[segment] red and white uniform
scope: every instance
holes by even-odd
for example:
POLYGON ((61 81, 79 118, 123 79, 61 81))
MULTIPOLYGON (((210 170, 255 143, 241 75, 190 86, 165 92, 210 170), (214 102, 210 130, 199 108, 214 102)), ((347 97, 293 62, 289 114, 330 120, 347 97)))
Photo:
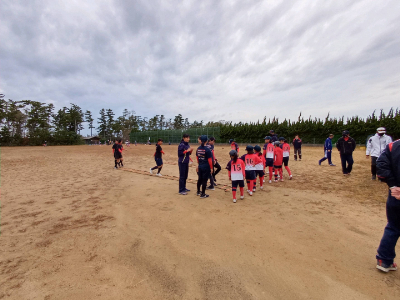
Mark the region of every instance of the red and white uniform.
POLYGON ((264 168, 266 161, 265 157, 260 154, 262 153, 258 154, 257 155, 260 160, 261 158, 261 162, 257 164, 256 164, 255 168, 256 170, 260 170, 263 171, 264 169, 264 168))
POLYGON ((246 154, 241 157, 242 161, 243 159, 245 163, 245 169, 247 171, 256 170, 255 164, 256 165, 262 163, 262 161, 260 157, 255 153, 251 154, 246 154))
POLYGON ((277 166, 281 166, 283 162, 283 150, 279 147, 275 147, 274 152, 274 165, 277 166))
POLYGON ((290 145, 287 143, 283 143, 282 146, 283 153, 283 157, 289 157, 290 155, 290 145))
POLYGON ((271 143, 267 143, 269 144, 264 145, 264 151, 263 156, 267 158, 272 158, 273 160, 274 156, 274 145, 271 143))
POLYGON ((244 180, 245 176, 245 165, 243 161, 239 157, 236 162, 235 164, 232 159, 230 162, 229 164, 228 162, 228 173, 232 181, 240 180, 244 180))

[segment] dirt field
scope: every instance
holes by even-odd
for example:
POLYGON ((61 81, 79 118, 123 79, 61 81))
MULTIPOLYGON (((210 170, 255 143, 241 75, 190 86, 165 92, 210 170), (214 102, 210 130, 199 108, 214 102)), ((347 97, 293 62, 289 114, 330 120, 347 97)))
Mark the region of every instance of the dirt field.
MULTIPOLYGON (((141 145, 124 152, 125 170, 114 170, 111 146, 88 146, 1 148, 1 196, 0 299, 336 299, 400 299, 400 271, 383 274, 375 269, 375 255, 386 221, 385 213, 386 185, 370 181, 369 164, 362 150, 356 150, 353 176, 346 178, 342 177, 338 153, 334 151, 333 160, 338 167, 318 166, 318 160, 323 154, 322 148, 304 148, 302 162, 289 161, 295 178, 276 184, 266 184, 265 191, 257 191, 253 197, 247 196, 233 205, 231 194, 220 189, 209 192, 211 198, 201 199, 195 196, 195 184, 187 183, 192 191, 186 196, 178 196, 178 182, 165 176, 161 178, 128 171, 133 169, 146 171, 155 164, 153 159, 154 147, 141 145)), ((162 145, 165 152, 163 175, 178 176, 177 157, 177 146, 162 145)), ((216 155, 224 168, 228 160, 228 147, 216 147, 216 155)), ((228 184, 227 173, 224 169, 217 178, 220 185, 228 184)), ((196 179, 195 168, 190 168, 189 179, 196 179)))

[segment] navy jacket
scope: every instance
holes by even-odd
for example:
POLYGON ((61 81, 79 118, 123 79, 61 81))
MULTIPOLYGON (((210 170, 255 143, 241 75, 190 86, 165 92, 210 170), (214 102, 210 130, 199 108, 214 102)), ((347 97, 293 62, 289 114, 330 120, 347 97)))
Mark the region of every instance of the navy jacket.
POLYGON ((190 147, 188 142, 184 142, 184 140, 181 140, 181 142, 178 147, 178 162, 181 163, 189 163, 189 157, 191 154, 190 152, 186 152, 186 150, 190 148, 190 147))
POLYGON ((324 149, 325 151, 330 150, 332 150, 332 140, 329 138, 327 138, 324 145, 324 149))
POLYGON ((300 149, 302 144, 302 140, 300 139, 293 139, 293 142, 292 142, 294 146, 295 149, 300 149))
POLYGON ((389 144, 382 153, 377 160, 377 174, 380 179, 388 184, 389 188, 395 186, 400 187, 400 140, 398 140, 389 144))

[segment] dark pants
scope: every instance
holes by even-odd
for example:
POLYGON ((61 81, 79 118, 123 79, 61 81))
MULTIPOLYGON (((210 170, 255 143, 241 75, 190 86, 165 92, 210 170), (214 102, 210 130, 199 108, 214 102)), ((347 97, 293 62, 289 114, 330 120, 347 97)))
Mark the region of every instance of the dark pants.
POLYGON ((322 158, 319 162, 321 163, 327 159, 328 159, 328 162, 331 166, 332 162, 331 157, 332 151, 326 151, 325 154, 324 158, 322 158))
POLYGON ((214 171, 213 176, 215 180, 215 176, 221 171, 221 167, 217 161, 214 166, 214 171))
POLYGON ((302 158, 301 149, 302 148, 294 148, 294 159, 297 160, 297 156, 298 154, 300 160, 302 158))
POLYGON ((210 169, 200 169, 199 167, 198 171, 198 175, 197 190, 199 192, 201 187, 201 193, 204 194, 206 189, 207 181, 210 175, 211 174, 210 169))
POLYGON ((178 163, 179 169, 179 192, 184 192, 186 189, 186 181, 188 177, 189 168, 189 164, 187 163, 178 163))
POLYGON ((342 167, 343 174, 350 174, 352 170, 353 163, 354 163, 353 159, 352 154, 340 154, 342 167), (347 167, 346 165, 347 162, 347 167))
POLYGON ((396 243, 400 236, 400 201, 395 198, 391 196, 390 191, 389 192, 386 207, 386 211, 388 222, 385 228, 384 233, 379 246, 377 253, 376 258, 382 260, 386 264, 392 264, 394 259, 396 255, 395 250, 396 243))
POLYGON ((376 162, 378 158, 379 157, 375 157, 371 156, 371 172, 373 176, 376 176, 377 171, 376 166, 376 162))

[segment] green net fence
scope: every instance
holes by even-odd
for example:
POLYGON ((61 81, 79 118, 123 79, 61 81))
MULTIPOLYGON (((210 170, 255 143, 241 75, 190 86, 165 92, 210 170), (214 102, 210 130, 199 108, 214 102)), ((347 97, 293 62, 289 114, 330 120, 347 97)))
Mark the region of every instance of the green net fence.
POLYGON ((214 136, 217 142, 220 142, 220 127, 206 127, 202 128, 193 128, 185 130, 186 129, 172 130, 145 131, 139 132, 132 132, 130 135, 130 142, 133 143, 136 141, 138 143, 145 143, 149 141, 152 143, 156 143, 158 139, 162 139, 164 143, 178 143, 181 141, 183 133, 186 133, 190 135, 192 143, 194 139, 197 140, 197 137, 201 135, 206 135, 209 137, 214 136))

